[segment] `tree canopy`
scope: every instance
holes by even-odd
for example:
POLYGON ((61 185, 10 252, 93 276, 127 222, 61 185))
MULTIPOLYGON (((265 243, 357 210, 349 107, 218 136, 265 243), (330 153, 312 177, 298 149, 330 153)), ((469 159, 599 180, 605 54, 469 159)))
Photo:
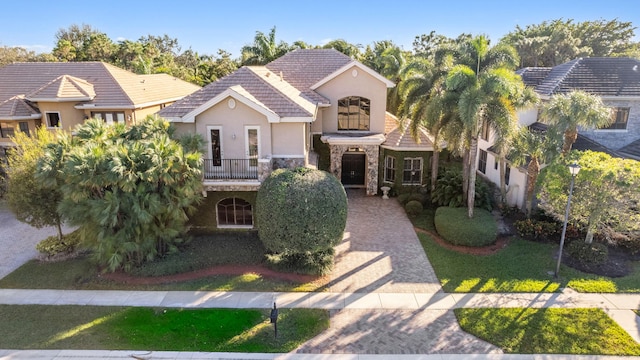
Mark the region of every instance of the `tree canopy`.
POLYGON ((149 117, 140 124, 129 127, 119 124, 110 126, 99 120, 90 120, 77 128, 73 139, 67 137, 48 147, 39 162, 36 178, 42 182, 48 181, 60 189, 63 197, 58 208, 71 225, 79 226, 85 242, 90 246, 97 261, 109 271, 129 268, 175 250, 177 245, 183 241, 187 214, 201 197, 201 153, 187 151, 175 140, 171 139, 172 129, 167 121, 149 117), (60 173, 57 183, 50 180, 60 173))

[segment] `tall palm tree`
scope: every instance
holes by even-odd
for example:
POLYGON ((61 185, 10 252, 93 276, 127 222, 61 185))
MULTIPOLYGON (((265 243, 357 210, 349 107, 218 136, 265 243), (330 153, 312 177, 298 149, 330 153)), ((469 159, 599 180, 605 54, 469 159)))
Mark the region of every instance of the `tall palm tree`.
POLYGON ((262 31, 257 31, 254 40, 252 44, 243 46, 241 50, 242 58, 241 65, 263 65, 272 61, 292 50, 290 46, 284 41, 276 42, 276 27, 274 26, 266 36, 262 31))
POLYGON ((527 181, 525 206, 527 217, 531 215, 533 200, 537 178, 540 172, 541 165, 550 162, 558 153, 560 142, 559 138, 552 133, 547 132, 546 134, 538 131, 531 130, 526 127, 521 127, 518 131, 514 139, 509 158, 513 166, 518 166, 527 165, 527 181))
POLYGON ((567 94, 556 94, 552 96, 548 103, 544 105, 542 113, 542 118, 557 131, 564 134, 564 142, 562 148, 562 154, 567 155, 571 149, 577 138, 579 127, 592 128, 596 128, 609 125, 613 121, 611 109, 605 106, 599 96, 589 94, 583 91, 573 91, 567 94))
POLYGON ((487 125, 498 138, 504 138, 517 120, 516 110, 527 105, 528 100, 522 79, 512 70, 519 63, 515 49, 502 45, 490 48, 488 39, 483 36, 477 36, 464 44, 459 58, 460 64, 456 65, 449 73, 446 80, 446 90, 457 95, 459 117, 469 137, 468 144, 468 183, 467 202, 469 219, 473 217, 475 198, 476 164, 478 148, 478 139, 483 124, 487 125))

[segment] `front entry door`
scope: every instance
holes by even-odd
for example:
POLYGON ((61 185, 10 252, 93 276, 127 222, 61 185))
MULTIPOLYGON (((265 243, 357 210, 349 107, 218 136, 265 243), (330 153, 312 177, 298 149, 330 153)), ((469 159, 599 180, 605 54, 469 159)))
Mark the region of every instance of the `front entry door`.
POLYGON ((360 154, 358 153, 343 154, 342 161, 342 168, 341 181, 344 186, 365 186, 365 162, 366 157, 364 153, 360 154))

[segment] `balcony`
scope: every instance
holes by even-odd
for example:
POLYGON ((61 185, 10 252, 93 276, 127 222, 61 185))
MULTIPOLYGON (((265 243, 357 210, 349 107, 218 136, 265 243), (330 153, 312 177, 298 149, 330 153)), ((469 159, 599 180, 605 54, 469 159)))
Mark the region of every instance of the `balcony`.
POLYGON ((204 159, 204 180, 259 180, 258 159, 223 159, 219 160, 214 164, 213 159, 204 159))

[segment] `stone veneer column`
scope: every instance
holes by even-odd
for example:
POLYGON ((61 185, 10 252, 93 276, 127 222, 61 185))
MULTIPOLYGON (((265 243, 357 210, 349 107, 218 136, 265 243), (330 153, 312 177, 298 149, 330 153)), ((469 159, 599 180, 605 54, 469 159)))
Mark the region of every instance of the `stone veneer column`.
POLYGON ((367 164, 366 187, 366 191, 367 195, 376 195, 378 190, 378 173, 379 151, 379 147, 376 145, 365 145, 364 149, 366 156, 367 164))
POLYGON ((258 181, 261 183, 269 176, 273 168, 272 159, 268 158, 270 159, 258 159, 258 181))
POLYGON ((349 146, 347 145, 333 145, 329 144, 330 152, 330 172, 339 180, 341 180, 342 164, 342 157, 344 153, 348 150, 349 146))

